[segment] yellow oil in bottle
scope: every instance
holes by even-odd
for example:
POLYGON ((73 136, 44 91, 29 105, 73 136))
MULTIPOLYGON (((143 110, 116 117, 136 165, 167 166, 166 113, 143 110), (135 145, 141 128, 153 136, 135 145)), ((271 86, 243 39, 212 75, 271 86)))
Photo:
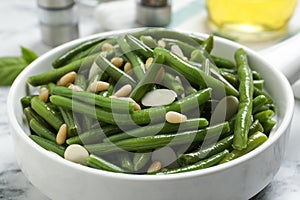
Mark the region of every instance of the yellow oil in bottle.
POLYGON ((294 11, 297 4, 297 0, 206 0, 206 4, 208 12, 209 19, 212 23, 219 31, 227 34, 231 34, 234 36, 251 38, 255 40, 260 40, 260 35, 263 38, 267 37, 276 35, 280 34, 285 31, 287 23, 292 15, 294 11))

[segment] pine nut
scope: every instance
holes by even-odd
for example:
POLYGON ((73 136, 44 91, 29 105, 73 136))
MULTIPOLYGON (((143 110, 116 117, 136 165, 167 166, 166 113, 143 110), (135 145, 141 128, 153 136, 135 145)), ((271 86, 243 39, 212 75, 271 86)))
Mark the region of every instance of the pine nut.
POLYGON ((153 161, 153 162, 150 166, 147 171, 147 173, 152 173, 160 171, 162 168, 162 163, 160 161, 156 160, 157 161, 153 161))
POLYGON ((180 113, 172 111, 170 111, 166 113, 165 118, 167 122, 172 123, 182 123, 186 121, 187 121, 187 117, 184 115, 180 113))
POLYGON ((106 90, 109 88, 110 84, 106 82, 102 81, 94 81, 96 82, 92 82, 90 86, 90 91, 93 92, 98 92, 106 90))
POLYGON ((71 84, 67 87, 70 89, 74 91, 83 91, 83 90, 80 86, 72 84, 71 84))
POLYGON ((123 58, 119 57, 115 57, 111 59, 111 63, 117 67, 119 68, 123 66, 123 62, 124 62, 123 58))
POLYGON ((43 87, 41 87, 40 89, 39 96, 39 100, 40 98, 43 102, 47 102, 50 94, 50 92, 47 88, 43 87))
POLYGON ((125 84, 127 85, 122 86, 120 89, 115 92, 113 96, 120 97, 124 97, 128 96, 131 92, 132 90, 132 86, 129 84, 125 84))
POLYGON ((107 51, 112 49, 113 47, 113 45, 109 43, 104 43, 101 48, 102 51, 107 51))
POLYGON ((66 74, 59 79, 57 83, 57 85, 61 86, 65 86, 71 83, 75 83, 74 82, 77 76, 76 72, 72 71, 73 72, 70 72, 66 74))
POLYGON ((132 66, 131 63, 127 62, 126 63, 124 66, 124 72, 127 73, 131 71, 132 70, 132 66))
POLYGON ((110 98, 114 98, 130 102, 134 103, 134 110, 136 111, 137 110, 141 110, 141 108, 139 104, 135 102, 132 98, 128 97, 117 97, 113 95, 114 96, 110 96, 110 98))
POLYGON ((87 150, 82 146, 78 144, 73 144, 69 146, 68 146, 65 151, 64 156, 65 159, 70 161, 84 165, 86 165, 87 159, 89 156, 89 154, 87 150))
POLYGON ((152 58, 154 57, 150 57, 146 60, 145 65, 145 69, 148 70, 154 59, 152 58))
POLYGON ((65 143, 67 136, 67 126, 66 124, 62 124, 58 131, 57 135, 56 136, 56 143, 60 145, 65 143))

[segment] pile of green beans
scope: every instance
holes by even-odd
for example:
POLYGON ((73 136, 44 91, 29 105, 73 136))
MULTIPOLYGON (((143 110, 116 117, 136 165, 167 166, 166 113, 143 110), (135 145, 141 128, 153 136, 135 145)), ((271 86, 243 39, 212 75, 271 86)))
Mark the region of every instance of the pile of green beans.
POLYGON ((107 38, 96 38, 82 43, 68 50, 54 60, 52 64, 53 70, 29 77, 27 83, 34 87, 39 88, 39 92, 30 94, 20 100, 31 131, 30 138, 42 147, 63 157, 70 146, 79 145, 89 153, 84 164, 89 167, 113 172, 137 174, 171 174, 203 169, 231 161, 253 150, 265 142, 276 123, 274 119, 276 112, 275 103, 264 90, 264 81, 258 72, 251 69, 246 52, 242 49, 238 49, 233 56, 234 60, 230 60, 213 54, 214 39, 212 35, 204 39, 166 29, 156 28, 150 28, 138 32, 123 34, 107 38), (159 89, 172 89, 177 96, 175 100, 167 105, 153 106, 144 106, 142 100, 147 93, 159 89), (212 115, 216 110, 216 104, 230 95, 238 100, 237 111, 227 119, 217 123, 212 122, 212 115), (166 112, 176 112, 185 116, 187 120, 176 122, 169 122, 166 118, 166 112), (117 91, 126 86, 132 89, 122 96, 117 96, 117 91), (166 148, 171 153, 165 155, 157 153, 166 148), (168 163, 164 160, 171 155, 175 158, 168 163), (177 52, 173 49, 178 48, 181 52, 177 52), (146 64, 151 59, 150 63, 146 64))

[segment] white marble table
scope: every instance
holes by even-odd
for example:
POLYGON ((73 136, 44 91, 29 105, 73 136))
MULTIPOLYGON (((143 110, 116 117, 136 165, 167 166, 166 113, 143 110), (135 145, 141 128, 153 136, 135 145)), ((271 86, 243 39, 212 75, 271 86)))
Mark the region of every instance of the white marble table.
MULTIPOLYGON (((20 0, 0 0, 0 39, 1 43, 0 50, 0 56, 11 56, 20 54, 19 48, 20 44, 34 50, 40 55, 52 48, 42 44, 38 24, 36 1, 32 0, 28 0, 24 1, 20 0)), ((49 199, 29 183, 29 182, 20 170, 14 156, 14 145, 9 131, 6 108, 7 96, 10 87, 0 87, 0 199, 11 200, 44 200, 49 199)), ((300 139, 300 124, 298 123, 300 119, 300 102, 296 100, 295 114, 291 129, 291 135, 285 158, 281 168, 271 183, 262 191, 250 200, 296 200, 300 198, 300 147, 299 143, 300 139)), ((196 31, 207 32, 204 22, 205 18, 204 1, 198 0, 199 1, 187 0, 187 1, 173 0, 175 15, 169 27, 174 27, 192 31, 196 31), (193 10, 188 13, 186 15, 186 10, 193 10)), ((81 36, 92 34, 100 31, 109 30, 108 24, 99 24, 94 19, 90 9, 80 7, 80 28, 81 36)), ((132 12, 126 12, 122 15, 128 15, 126 19, 125 28, 133 27, 137 26, 133 20, 132 12)), ((291 22, 290 34, 294 34, 300 27, 293 25, 299 23, 298 12, 291 22)), ((249 46, 258 49, 272 45, 272 41, 261 45, 249 46)), ((114 29, 123 28, 119 24, 115 24, 114 29)), ((115 13, 115 18, 120 18, 120 14, 115 13)), ((128 4, 131 9, 132 5, 128 4)))

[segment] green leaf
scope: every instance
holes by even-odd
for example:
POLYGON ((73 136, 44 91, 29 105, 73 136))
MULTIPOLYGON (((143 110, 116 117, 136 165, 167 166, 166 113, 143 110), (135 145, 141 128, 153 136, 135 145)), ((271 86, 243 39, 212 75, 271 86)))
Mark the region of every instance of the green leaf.
POLYGON ((37 54, 31 50, 26 48, 22 46, 21 45, 22 58, 29 64, 35 60, 37 58, 38 58, 37 54))
POLYGON ((24 68, 25 68, 34 60, 38 57, 34 52, 26 48, 22 47, 21 48, 22 56, 20 57, 13 56, 11 57, 0 57, 0 86, 10 86, 18 75, 22 72, 24 68))
POLYGON ((23 69, 28 65, 26 61, 22 58, 16 57, 3 57, 1 58, 0 59, 0 86, 7 86, 11 85, 14 80, 23 69))

